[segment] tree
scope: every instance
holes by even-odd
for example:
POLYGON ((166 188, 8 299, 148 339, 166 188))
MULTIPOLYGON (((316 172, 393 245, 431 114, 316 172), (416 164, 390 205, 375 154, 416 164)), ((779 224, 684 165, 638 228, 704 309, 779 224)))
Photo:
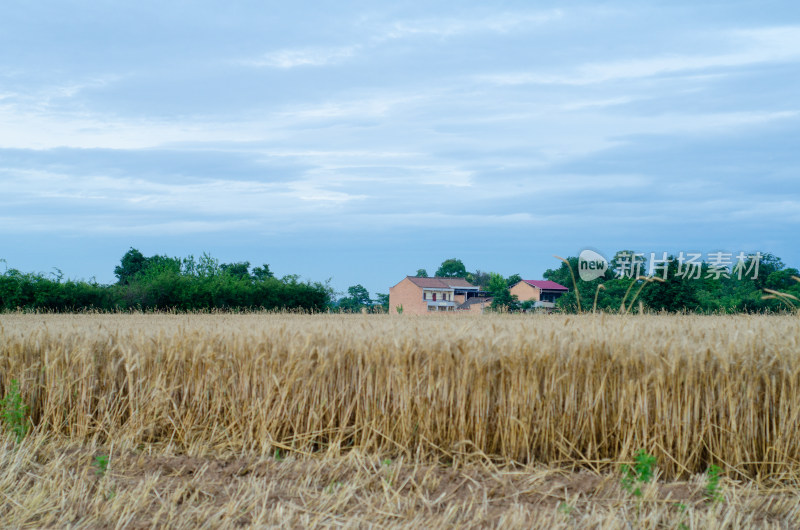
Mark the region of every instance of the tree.
POLYGON ((477 269, 474 273, 467 273, 466 277, 467 281, 483 290, 487 290, 488 285, 490 277, 489 273, 484 272, 477 269))
POLYGON ((253 278, 257 281, 263 281, 269 278, 274 278, 274 274, 271 271, 268 264, 264 264, 263 266, 259 267, 254 267, 252 273, 253 278))
POLYGON ((427 278, 428 276, 426 269, 422 268, 420 269, 418 269, 415 275, 417 277, 427 278))
POLYGON ((452 258, 444 261, 436 272, 436 277, 465 277, 467 274, 466 268, 461 260, 456 258, 452 258))
POLYGON ((663 282, 653 282, 642 291, 640 298, 645 305, 654 310, 674 312, 697 309, 699 304, 697 293, 700 283, 687 277, 678 275, 678 263, 674 256, 668 256, 670 261, 667 266, 667 280, 663 282))
POLYGON ((366 288, 359 284, 348 287, 348 294, 350 295, 339 300, 339 306, 342 310, 354 312, 359 310, 363 307, 370 305, 371 301, 369 294, 366 288))
POLYGON ((794 268, 786 268, 771 273, 767 276, 763 286, 769 289, 782 291, 791 289, 797 286, 797 284, 793 277, 800 277, 800 271, 794 268))
POLYGON ((493 297, 491 307, 495 310, 515 311, 519 310, 519 306, 518 299, 515 295, 511 295, 507 282, 502 275, 495 273, 490 273, 490 278, 487 290, 491 293, 493 297))
POLYGON ((138 274, 137 278, 140 278, 144 276, 152 276, 164 273, 175 275, 181 274, 182 260, 178 258, 173 258, 163 255, 155 255, 150 257, 145 258, 145 263, 142 269, 138 274))
POLYGON ((497 296, 501 294, 504 290, 508 290, 508 286, 505 280, 502 275, 495 273, 489 273, 490 278, 487 289, 491 294, 493 296, 497 296))
MULTIPOLYGON (((265 277, 263 281, 253 281, 245 272, 248 266, 246 262, 222 265, 205 253, 198 262, 192 255, 186 258, 171 258, 164 255, 145 256, 132 247, 114 270, 120 282, 110 285, 100 285, 95 282, 65 280, 59 275, 52 279, 40 274, 24 274, 11 268, 0 274, 0 311, 19 308, 42 309, 50 311, 73 311, 86 309, 106 311, 133 310, 170 310, 185 311, 216 309, 297 309, 321 312, 331 305, 333 291, 328 284, 303 282, 294 274, 280 279, 265 277)), ((267 266, 261 269, 267 273, 267 266)))
POLYGON ((521 281, 522 281, 522 277, 518 274, 514 274, 505 279, 506 280, 507 286, 510 288, 517 283, 521 281))
MULTIPOLYGON (((768 284, 773 284, 780 275, 773 276, 773 274, 784 269, 785 265, 780 258, 770 253, 766 252, 767 253, 762 253, 758 265, 758 276, 754 281, 758 289, 763 289, 764 287, 771 288, 768 284), (772 275, 772 281, 768 281, 772 275)), ((752 264, 752 259, 748 259, 746 262, 748 269, 752 264)))
POLYGON ((195 267, 196 274, 201 277, 215 277, 220 271, 219 261, 206 252, 203 252, 195 267))
POLYGON ((118 284, 123 285, 128 284, 135 276, 137 274, 144 269, 147 263, 147 258, 138 250, 132 247, 124 254, 119 265, 115 267, 114 272, 118 279, 118 284))
POLYGON ((384 293, 376 293, 376 300, 378 304, 383 310, 383 311, 388 313, 389 309, 389 295, 384 293))
MULTIPOLYGON (((638 280, 639 276, 648 274, 647 262, 643 255, 636 256, 633 251, 625 250, 616 253, 604 275, 591 281, 583 281, 576 273, 576 285, 557 300, 558 307, 566 311, 577 311, 577 294, 581 298, 583 310, 590 310, 595 301, 597 310, 616 312, 620 310, 624 300, 625 308, 630 310, 641 302, 648 310, 676 312, 683 311, 712 312, 754 312, 768 310, 779 310, 783 307, 778 299, 762 300, 764 287, 791 294, 793 289, 800 291, 800 284, 790 279, 796 269, 788 269, 778 257, 768 253, 761 254, 757 279, 753 279, 756 264, 750 259, 744 261, 744 272, 741 277, 733 270, 728 273, 715 275, 709 262, 681 263, 672 255, 667 258, 666 271, 653 271, 658 281, 638 280)), ((562 263, 558 269, 546 270, 544 278, 568 286, 572 286, 572 277, 566 264, 562 263)), ((577 271, 578 261, 577 257, 568 257, 573 272, 577 271)))
POLYGON ((509 290, 507 288, 492 298, 491 308, 495 310, 512 312, 519 311, 520 307, 517 295, 511 295, 509 290))
POLYGON ((245 262, 225 263, 221 264, 220 268, 222 272, 231 276, 238 279, 250 279, 249 267, 250 269, 250 263, 246 261, 245 262))
POLYGON ((552 281, 572 289, 572 277, 570 273, 570 266, 573 272, 576 276, 576 281, 578 278, 578 257, 567 257, 567 261, 569 262, 569 268, 565 262, 561 262, 558 268, 554 269, 548 269, 544 272, 543 277, 544 279, 552 281))
POLYGON ((597 294, 597 309, 617 311, 624 294, 633 280, 627 279, 616 279, 612 268, 607 269, 604 275, 589 282, 580 279, 578 272, 579 258, 571 255, 567 260, 569 267, 562 261, 557 269, 548 269, 543 273, 543 278, 567 287, 569 291, 558 298, 556 304, 561 310, 573 312, 577 310, 577 303, 576 288, 582 302, 582 309, 589 310, 594 306, 594 299, 597 294), (573 277, 570 271, 570 267, 575 277, 575 285, 573 285, 573 277), (600 284, 604 285, 603 289, 597 291, 600 284))

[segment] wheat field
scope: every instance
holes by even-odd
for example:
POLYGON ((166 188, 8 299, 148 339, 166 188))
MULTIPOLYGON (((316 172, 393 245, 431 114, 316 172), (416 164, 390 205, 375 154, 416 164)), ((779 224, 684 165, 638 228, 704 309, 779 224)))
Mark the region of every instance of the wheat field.
POLYGON ((800 320, 796 316, 588 315, 406 315, 176 314, 60 315, 0 314, 0 393, 6 395, 16 379, 32 430, 18 446, 10 436, 0 457, 1 512, 18 526, 196 526, 204 520, 211 527, 244 525, 339 526, 581 526, 614 527, 634 521, 644 527, 800 526, 800 320), (641 449, 657 457, 657 479, 640 499, 629 499, 619 486, 619 467, 641 449), (721 467, 726 503, 703 502, 701 478, 711 464, 721 467), (109 455, 108 473, 92 472, 92 457, 109 455))

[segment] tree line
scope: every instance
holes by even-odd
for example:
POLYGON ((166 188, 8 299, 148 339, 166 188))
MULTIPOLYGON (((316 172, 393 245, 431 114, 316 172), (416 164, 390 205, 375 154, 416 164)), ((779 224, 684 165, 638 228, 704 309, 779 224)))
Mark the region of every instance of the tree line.
MULTIPOLYGON (((558 268, 546 270, 543 277, 569 287, 571 291, 557 299, 557 305, 561 310, 571 312, 582 310, 622 311, 627 312, 645 309, 652 311, 711 313, 737 313, 772 312, 800 308, 800 273, 797 268, 789 267, 778 257, 770 253, 758 253, 741 262, 742 269, 750 274, 737 274, 736 265, 722 268, 709 261, 699 261, 691 270, 675 256, 669 256, 656 273, 649 275, 630 274, 630 261, 621 257, 633 255, 632 251, 624 250, 616 253, 603 275, 588 282, 579 279, 579 257, 568 257, 558 268), (573 286, 573 276, 577 279, 573 286)), ((644 273, 649 267, 646 259, 641 259, 640 270, 644 273)))
MULTIPOLYGON (((66 280, 57 268, 55 274, 27 273, 8 267, 0 276, 0 311, 35 310, 62 312, 89 310, 107 311, 156 310, 196 311, 201 310, 281 310, 361 312, 389 312, 389 294, 377 293, 374 300, 361 284, 350 286, 338 300, 328 283, 301 281, 296 274, 276 278, 267 264, 251 267, 249 262, 223 263, 207 254, 180 258, 161 255, 146 256, 132 247, 113 270, 118 282, 108 285, 87 281, 66 280)), ((610 312, 639 310, 678 312, 771 312, 800 307, 800 272, 795 268, 787 267, 780 258, 769 253, 760 254, 757 276, 738 277, 732 270, 720 274, 711 263, 700 262, 694 275, 681 274, 681 262, 670 256, 661 276, 623 275, 625 266, 619 257, 630 251, 619 251, 603 274, 591 281, 579 280, 579 258, 573 256, 564 260, 558 268, 545 270, 544 277, 570 289, 556 301, 557 309, 566 312, 595 309, 610 312)), ((506 277, 496 272, 468 271, 461 259, 452 258, 444 260, 433 276, 440 277, 463 277, 492 297, 492 310, 514 312, 533 309, 534 301, 520 301, 510 294, 510 287, 523 279, 518 273, 506 277)), ((417 269, 415 276, 428 277, 426 269, 417 269)))
MULTIPOLYGON (((566 287, 570 290, 556 300, 556 306, 562 313, 592 310, 611 312, 651 311, 713 313, 738 313, 773 312, 800 308, 800 272, 795 268, 789 267, 778 257, 770 253, 758 253, 757 265, 752 257, 741 264, 750 274, 737 274, 734 266, 723 268, 708 261, 698 261, 687 275, 687 266, 675 256, 668 256, 654 274, 647 275, 648 263, 643 256, 635 264, 636 272, 631 270, 632 263, 622 258, 637 255, 631 251, 624 250, 616 253, 603 274, 590 281, 581 280, 579 273, 579 258, 574 256, 564 259, 559 267, 545 270, 543 277, 566 287)), ((443 261, 433 276, 464 278, 492 298, 491 308, 496 311, 513 312, 533 310, 534 301, 521 301, 510 293, 510 288, 523 279, 518 273, 505 277, 496 272, 468 271, 461 259, 451 258, 443 261)), ((371 300, 368 292, 361 284, 349 287, 347 296, 338 299, 338 309, 345 311, 389 312, 388 294, 378 293, 375 300, 371 300)), ((427 270, 421 267, 413 276, 429 277, 427 270)))
POLYGON ((193 255, 186 258, 169 257, 164 255, 145 256, 137 249, 131 248, 121 259, 114 272, 118 282, 107 286, 93 281, 64 280, 62 272, 57 269, 55 274, 25 273, 13 268, 6 269, 0 276, 0 310, 36 310, 62 312, 89 310, 107 311, 156 310, 196 311, 201 310, 279 310, 324 311, 330 307, 334 292, 327 283, 301 281, 296 274, 276 278, 267 264, 251 268, 250 262, 222 263, 205 253, 197 260, 193 255))

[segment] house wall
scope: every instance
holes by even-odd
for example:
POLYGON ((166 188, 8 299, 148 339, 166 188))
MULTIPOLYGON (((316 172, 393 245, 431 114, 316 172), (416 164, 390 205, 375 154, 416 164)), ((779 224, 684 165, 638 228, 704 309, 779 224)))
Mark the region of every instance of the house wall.
POLYGON ((458 294, 460 295, 454 295, 454 300, 455 302, 460 304, 466 301, 466 296, 462 294, 458 294))
POLYGON ((397 314, 397 306, 402 305, 404 314, 427 314, 427 303, 422 298, 422 289, 416 285, 407 278, 400 282, 389 290, 389 314, 397 314))
POLYGON ((523 281, 519 282, 510 289, 510 294, 517 296, 520 302, 532 300, 535 301, 540 301, 540 290, 537 288, 523 281))

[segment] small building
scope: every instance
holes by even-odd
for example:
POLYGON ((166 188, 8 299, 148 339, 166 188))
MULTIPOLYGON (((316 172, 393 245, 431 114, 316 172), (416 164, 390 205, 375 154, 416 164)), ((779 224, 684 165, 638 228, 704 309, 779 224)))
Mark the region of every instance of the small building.
POLYGON ((491 307, 493 297, 479 296, 471 297, 455 309, 459 311, 465 311, 473 313, 483 313, 484 310, 491 307))
MULTIPOLYGON (((403 314, 426 314, 430 312, 452 311, 461 310, 464 303, 474 298, 485 298, 487 294, 463 278, 431 277, 422 277, 408 276, 389 290, 389 313, 398 314, 398 307, 402 307, 403 314)), ((469 304, 466 309, 472 310, 469 304)))
POLYGON ((516 295, 520 302, 531 301, 535 302, 534 307, 538 308, 553 309, 558 298, 569 291, 568 288, 555 282, 548 280, 523 280, 510 287, 510 295, 516 295))

